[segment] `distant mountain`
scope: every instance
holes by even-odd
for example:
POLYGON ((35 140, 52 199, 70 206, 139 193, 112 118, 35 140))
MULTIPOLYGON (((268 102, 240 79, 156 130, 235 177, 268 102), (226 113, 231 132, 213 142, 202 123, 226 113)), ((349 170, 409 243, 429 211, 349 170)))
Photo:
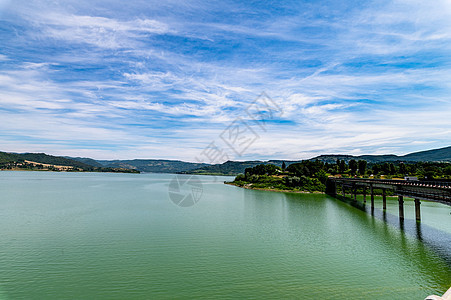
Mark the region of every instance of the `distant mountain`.
POLYGON ((18 159, 26 160, 40 163, 65 166, 70 166, 80 168, 84 170, 88 170, 93 169, 93 166, 85 163, 68 158, 64 157, 56 156, 49 155, 44 153, 25 153, 21 154, 15 154, 18 159))
POLYGON ((136 159, 134 160, 99 160, 97 161, 105 167, 118 167, 123 168, 134 169, 142 172, 163 173, 175 173, 184 172, 208 166, 208 164, 200 163, 195 163, 185 162, 177 160, 167 160, 145 159, 136 159))
POLYGON ((0 152, 0 163, 4 163, 13 162, 18 160, 18 158, 17 154, 12 153, 0 152))
POLYGON ((217 164, 205 166, 185 173, 196 174, 202 175, 203 174, 209 174, 232 175, 236 175, 244 172, 245 168, 253 167, 257 165, 266 163, 262 161, 246 161, 242 162, 234 161, 228 161, 221 164, 217 164))
POLYGON ((80 162, 94 167, 104 167, 104 165, 99 162, 95 160, 90 158, 78 157, 69 157, 65 156, 65 158, 66 158, 80 162))
MULTIPOLYGON (((198 175, 207 174, 233 175, 244 173, 246 168, 254 167, 261 164, 273 164, 281 167, 284 161, 280 160, 272 160, 268 161, 228 161, 221 164, 210 165, 197 169, 183 173, 196 174, 200 174, 198 175)), ((286 165, 287 165, 301 161, 285 161, 286 165)))
MULTIPOLYGON (((330 163, 335 163, 337 159, 346 161, 347 164, 351 159, 360 160, 365 160, 369 163, 394 162, 395 161, 414 162, 418 161, 441 162, 451 162, 451 146, 444 148, 424 151, 408 154, 403 156, 391 155, 363 155, 359 156, 345 155, 323 155, 312 158, 309 160, 318 160, 330 163)), ((244 172, 245 169, 249 167, 253 167, 259 164, 273 164, 281 167, 283 160, 270 160, 268 161, 243 161, 245 162, 228 161, 222 164, 209 165, 204 167, 186 172, 184 173, 197 174, 211 174, 236 175, 244 172)), ((284 160, 287 166, 294 163, 300 162, 302 161, 292 161, 284 160)))
POLYGON ((451 146, 450 146, 443 148, 424 151, 417 152, 409 154, 402 156, 402 160, 403 159, 407 161, 424 161, 445 162, 451 162, 451 146))
POLYGON ((309 159, 312 160, 319 160, 324 162, 325 163, 334 163, 338 160, 343 160, 347 163, 351 160, 364 160, 368 162, 369 163, 376 163, 394 161, 400 160, 400 157, 395 155, 363 155, 359 156, 347 155, 343 155, 337 154, 339 155, 322 155, 309 159))
MULTIPOLYGON (((212 164, 184 162, 179 160, 142 159, 126 160, 95 160, 90 158, 74 157, 63 157, 48 155, 44 153, 27 153, 23 154, 0 152, 0 163, 28 160, 34 162, 65 166, 71 166, 87 170, 128 169, 142 172, 165 173, 215 174, 232 175, 243 173, 246 168, 253 167, 259 164, 273 164, 281 167, 284 160, 254 161, 228 161, 224 163, 211 165, 212 164)), ((363 155, 359 156, 345 155, 322 155, 315 157, 309 160, 318 160, 330 163, 334 163, 338 160, 344 160, 348 163, 350 159, 361 160, 365 160, 369 163, 394 162, 396 161, 409 162, 425 161, 430 162, 451 162, 451 146, 443 148, 417 152, 401 156, 393 155, 363 155)), ((291 161, 285 160, 286 166, 302 161, 291 161)))
POLYGON ((139 172, 123 168, 112 168, 104 167, 93 159, 81 158, 74 159, 66 157, 54 156, 43 153, 12 153, 0 152, 0 169, 17 169, 40 170, 59 170, 82 171, 107 172, 139 172), (66 167, 72 167, 70 168, 64 168, 66 167))
POLYGON ((393 155, 363 155, 359 156, 345 155, 321 155, 313 158, 310 160, 319 160, 325 162, 331 163, 335 163, 337 159, 344 160, 348 163, 351 159, 358 160, 365 160, 369 163, 392 162, 392 161, 415 162, 419 161, 430 162, 451 162, 451 146, 443 148, 430 150, 417 152, 401 156, 393 155))

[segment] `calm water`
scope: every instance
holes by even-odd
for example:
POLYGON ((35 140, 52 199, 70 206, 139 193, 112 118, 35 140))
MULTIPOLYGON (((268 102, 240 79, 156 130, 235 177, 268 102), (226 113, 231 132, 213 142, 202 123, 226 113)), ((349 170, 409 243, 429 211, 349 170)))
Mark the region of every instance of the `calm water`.
MULTIPOLYGON (((410 220, 399 226, 396 202, 390 201, 387 215, 376 209, 373 216, 357 204, 344 203, 324 195, 287 194, 246 190, 222 184, 226 177, 203 177, 203 197, 195 207, 179 208, 168 199, 168 184, 174 175, 25 172, 0 172, 0 299, 114 299, 235 298, 364 299, 423 299, 430 293, 443 293, 451 284, 451 208, 439 204, 422 202, 423 223, 420 227, 410 220)), ((413 219, 412 202, 406 202, 406 217, 413 219)))

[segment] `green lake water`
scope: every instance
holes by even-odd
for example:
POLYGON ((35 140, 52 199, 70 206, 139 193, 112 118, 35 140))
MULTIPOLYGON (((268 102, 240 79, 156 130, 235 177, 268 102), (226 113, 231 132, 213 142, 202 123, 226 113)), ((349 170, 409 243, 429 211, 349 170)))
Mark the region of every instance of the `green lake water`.
POLYGON ((426 201, 422 203, 422 224, 414 222, 413 201, 405 201, 405 222, 400 223, 397 217, 397 201, 389 199, 387 213, 381 212, 381 200, 377 198, 374 213, 360 203, 348 203, 320 194, 293 194, 248 190, 222 184, 231 177, 202 176, 202 197, 195 206, 182 208, 174 204, 168 196, 168 186, 175 174, 123 174, 24 172, 0 172, 0 299, 159 299, 216 298, 376 299, 424 299, 427 295, 444 293, 451 284, 451 207, 426 201))

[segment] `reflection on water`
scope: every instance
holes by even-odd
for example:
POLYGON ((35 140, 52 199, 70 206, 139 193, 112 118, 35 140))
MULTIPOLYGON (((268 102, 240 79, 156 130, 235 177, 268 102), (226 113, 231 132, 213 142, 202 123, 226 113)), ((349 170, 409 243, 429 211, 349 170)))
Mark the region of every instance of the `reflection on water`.
MULTIPOLYGON (((375 207, 379 204, 380 208, 382 205, 376 201, 375 206, 372 210, 371 206, 360 201, 355 201, 348 198, 339 197, 340 200, 364 212, 369 213, 376 218, 384 221, 387 226, 392 226, 399 229, 399 234, 415 237, 418 241, 432 249, 438 254, 447 262, 448 266, 451 266, 451 232, 448 232, 438 229, 426 224, 428 221, 423 218, 422 222, 416 222, 412 213, 411 215, 411 219, 406 218, 408 216, 406 213, 404 219, 400 219, 398 215, 393 215, 393 208, 391 214, 384 210, 375 207)), ((451 209, 451 208, 441 204, 431 202, 423 201, 423 205, 422 210, 429 208, 424 204, 435 205, 437 208, 441 206, 444 212, 451 209)), ((446 214, 442 214, 443 215, 437 217, 441 218, 442 224, 446 226, 447 222, 449 227, 451 217, 447 218, 446 214)), ((397 200, 392 199, 391 206, 397 209, 398 205, 397 200)), ((408 205, 412 206, 414 201, 404 200, 404 206, 408 205)))

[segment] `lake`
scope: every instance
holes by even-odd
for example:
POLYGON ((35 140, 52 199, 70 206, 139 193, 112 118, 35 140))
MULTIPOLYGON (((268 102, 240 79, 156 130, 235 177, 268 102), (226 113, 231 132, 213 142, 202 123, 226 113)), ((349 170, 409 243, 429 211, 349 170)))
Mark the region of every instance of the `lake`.
POLYGON ((224 298, 371 299, 424 299, 428 294, 443 294, 451 285, 451 206, 422 201, 422 224, 414 222, 413 201, 405 201, 405 223, 400 223, 397 217, 397 201, 389 198, 387 213, 382 213, 380 199, 376 197, 376 208, 373 215, 360 203, 346 203, 322 194, 294 194, 248 190, 222 184, 233 177, 199 176, 202 183, 200 202, 190 207, 181 207, 174 204, 168 195, 168 186, 175 175, 165 174, 55 173, 49 172, 0 172, 0 299, 127 299, 224 298))

